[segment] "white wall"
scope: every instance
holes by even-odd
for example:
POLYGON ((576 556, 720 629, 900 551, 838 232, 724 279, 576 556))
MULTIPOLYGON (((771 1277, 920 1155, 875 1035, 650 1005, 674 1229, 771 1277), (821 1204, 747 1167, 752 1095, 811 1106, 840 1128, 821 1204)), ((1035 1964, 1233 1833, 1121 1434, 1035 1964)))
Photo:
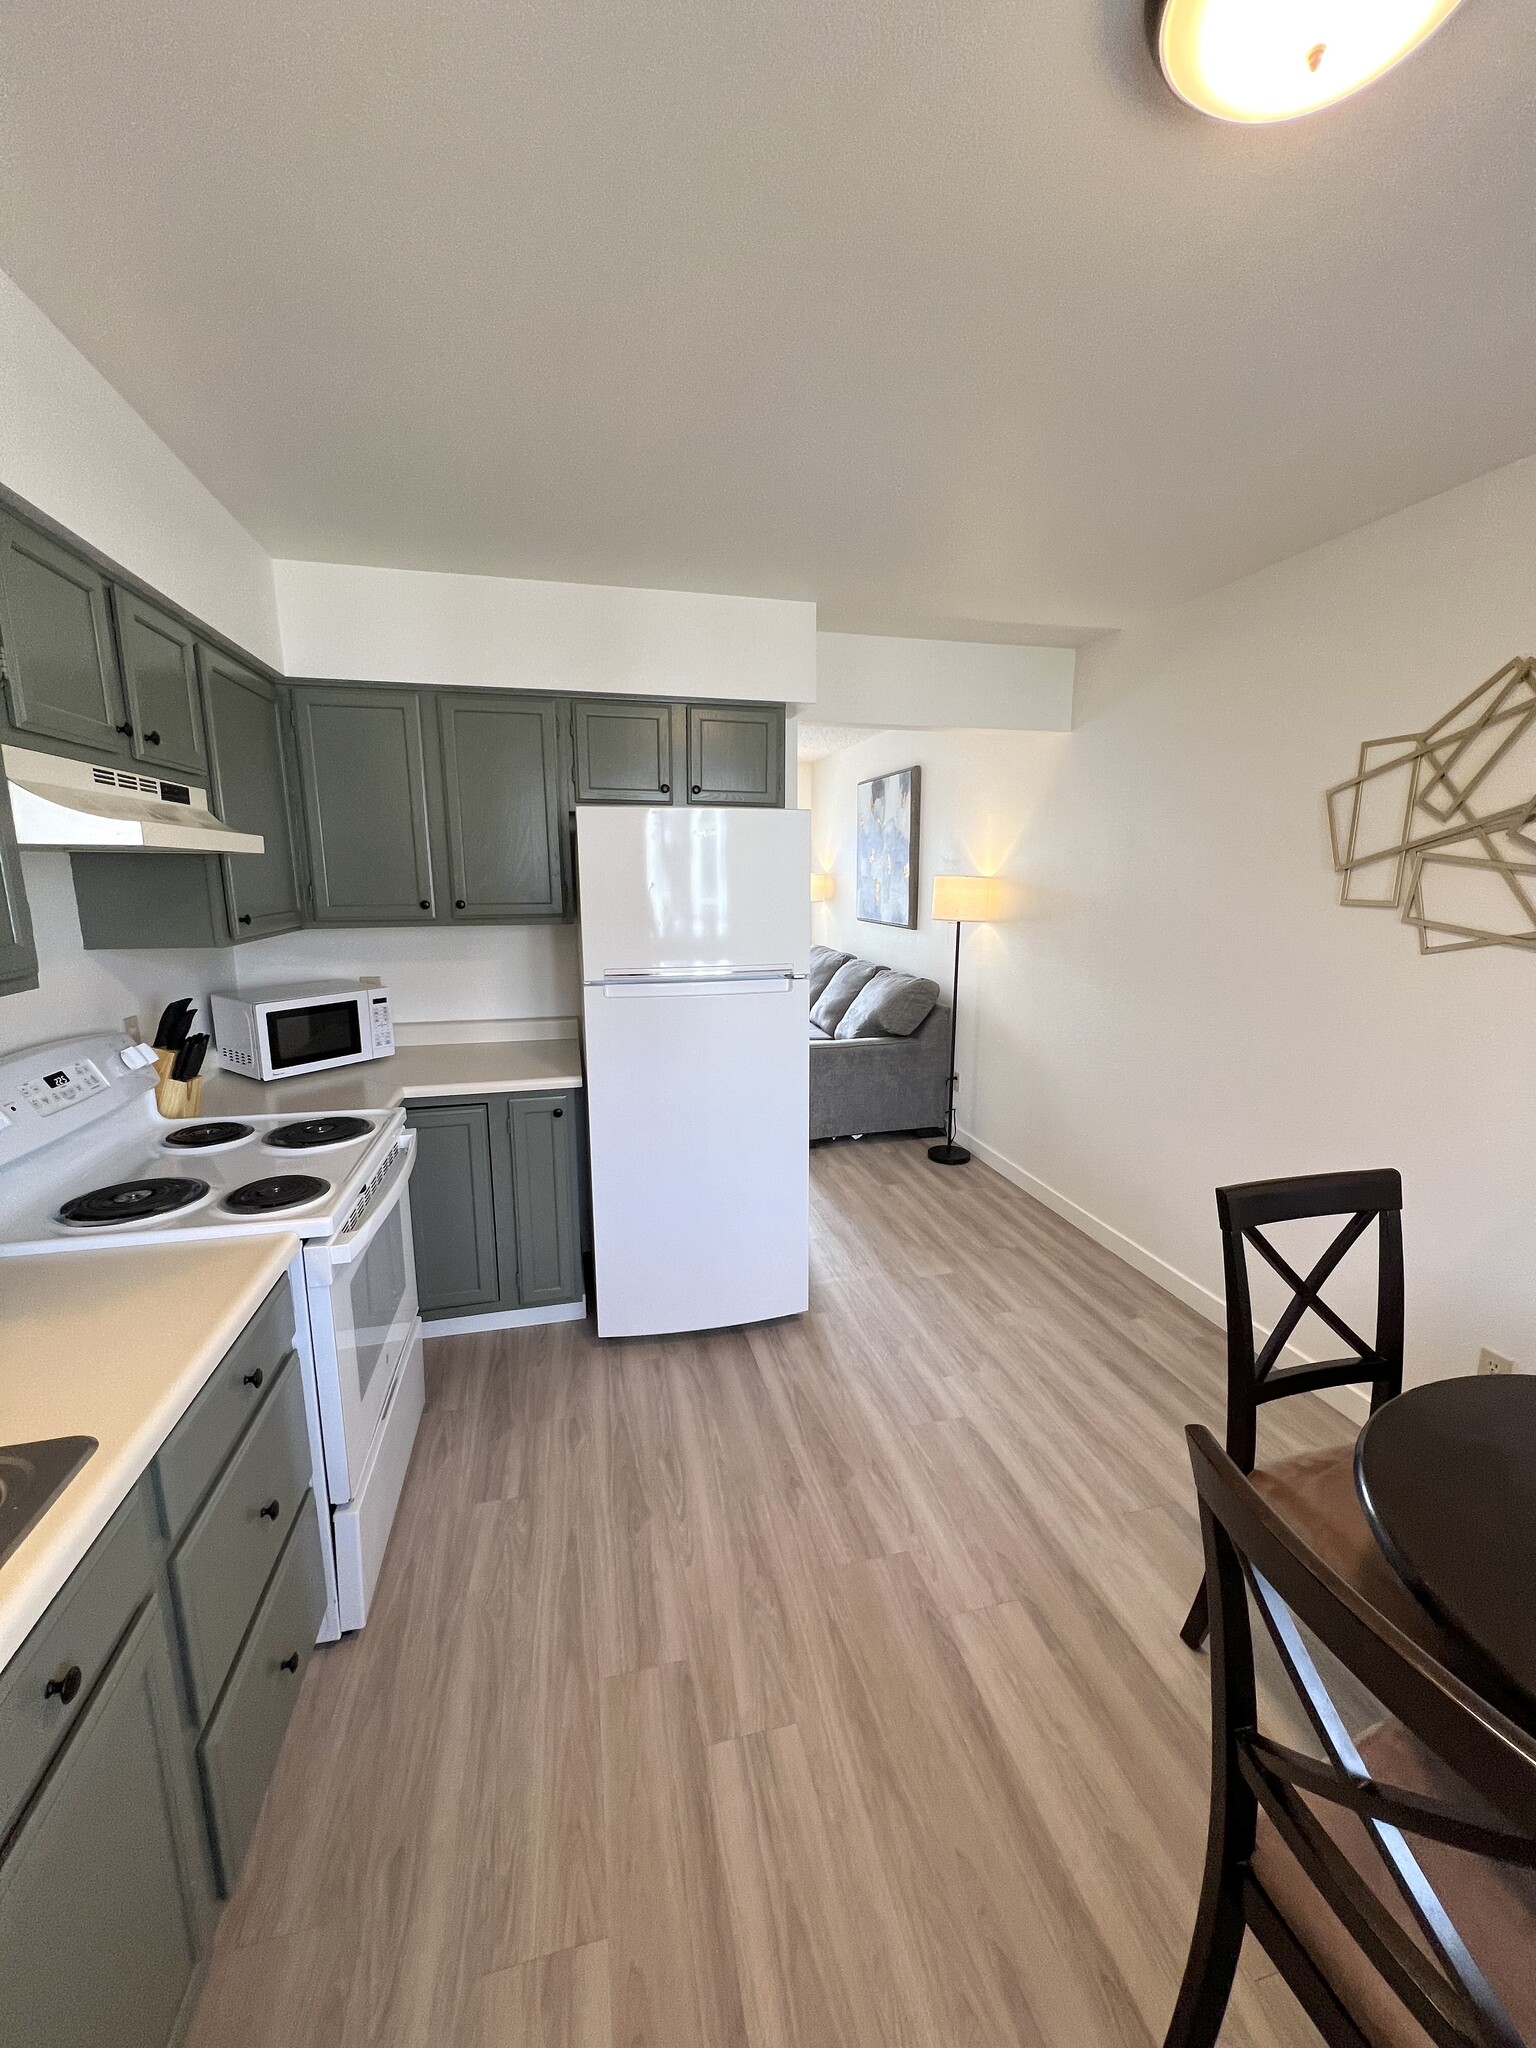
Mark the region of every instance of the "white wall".
POLYGON ((964 727, 1053 731, 1070 729, 1076 656, 1073 649, 842 633, 817 633, 817 695, 814 718, 820 724, 907 728, 964 727))
POLYGON ((574 927, 562 925, 438 929, 394 928, 378 931, 354 929, 297 932, 238 949, 235 962, 240 988, 326 977, 379 976, 390 988, 392 1013, 398 1024, 429 1024, 448 1022, 492 1023, 512 1019, 534 1022, 569 1019, 580 1012, 579 958, 574 927))
POLYGON ((262 548, 94 368, 7 276, 0 275, 0 480, 39 509, 257 656, 276 664, 280 647, 270 559, 262 548))
POLYGON ((88 953, 83 949, 67 853, 30 853, 22 856, 23 873, 38 946, 40 980, 38 989, 6 997, 0 1005, 0 1054, 54 1038, 119 1027, 125 1015, 138 1014, 145 1029, 152 1029, 167 1001, 188 994, 201 1001, 209 990, 235 984, 230 955, 207 951, 88 953))
POLYGON ((810 603, 280 560, 273 565, 286 671, 289 675, 546 690, 791 701, 816 695, 815 606, 810 603))
POLYGON ((1508 948, 1426 959, 1393 914, 1341 910, 1329 860, 1322 790, 1351 772, 1360 740, 1423 726, 1511 656, 1536 646, 1536 460, 1488 476, 1079 652, 1074 732, 1068 737, 888 733, 816 768, 815 850, 840 881, 820 934, 900 964, 942 965, 953 928, 896 936, 851 920, 852 782, 913 760, 924 766, 924 887, 936 864, 995 868, 1016 883, 1018 920, 968 935, 961 988, 962 1123, 998 1164, 1191 1299, 1212 1306, 1221 1284, 1212 1188, 1226 1181, 1360 1165, 1397 1164, 1405 1175, 1410 1377, 1470 1370, 1483 1343, 1536 1367, 1536 1031, 1536 959, 1508 948))

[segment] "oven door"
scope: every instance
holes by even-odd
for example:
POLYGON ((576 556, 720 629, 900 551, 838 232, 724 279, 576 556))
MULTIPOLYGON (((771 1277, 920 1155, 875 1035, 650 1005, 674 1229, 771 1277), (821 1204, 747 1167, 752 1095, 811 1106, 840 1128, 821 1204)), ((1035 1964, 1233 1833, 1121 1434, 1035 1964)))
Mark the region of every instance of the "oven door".
POLYGON ((304 1256, 328 1485, 333 1503, 350 1501, 363 1472, 400 1363, 419 1319, 408 1189, 415 1154, 415 1132, 402 1131, 378 1187, 356 1222, 326 1243, 306 1245, 304 1256))

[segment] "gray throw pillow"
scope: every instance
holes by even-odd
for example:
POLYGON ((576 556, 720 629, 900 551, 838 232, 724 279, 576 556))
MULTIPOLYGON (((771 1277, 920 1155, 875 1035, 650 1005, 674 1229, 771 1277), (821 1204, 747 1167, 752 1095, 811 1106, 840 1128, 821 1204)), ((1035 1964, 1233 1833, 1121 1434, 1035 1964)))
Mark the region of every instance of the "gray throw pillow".
POLYGON ((939 996, 938 984, 929 979, 914 977, 897 970, 883 969, 861 989, 844 1014, 834 1034, 840 1039, 864 1038, 885 1036, 908 1037, 920 1026, 933 1009, 939 996))
POLYGON ((809 950, 808 993, 810 1005, 814 1007, 821 999, 834 973, 850 956, 834 948, 816 945, 809 950))
POLYGON ((830 1035, 835 1035, 845 1012, 866 983, 882 971, 877 964, 855 958, 848 958, 836 969, 820 998, 811 1009, 810 1020, 830 1035))

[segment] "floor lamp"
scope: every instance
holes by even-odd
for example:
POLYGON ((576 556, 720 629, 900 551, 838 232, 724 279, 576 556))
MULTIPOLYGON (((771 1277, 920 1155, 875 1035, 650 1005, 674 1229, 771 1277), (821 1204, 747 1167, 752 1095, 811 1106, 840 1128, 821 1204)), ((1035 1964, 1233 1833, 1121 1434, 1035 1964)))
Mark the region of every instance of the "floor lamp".
POLYGON ((936 875, 933 882, 932 911, 933 920, 955 922, 955 961, 952 988, 950 1049, 945 1142, 929 1147, 929 1159, 948 1166, 969 1163, 971 1152, 955 1143, 956 1038, 961 934, 964 923, 995 922, 1000 914, 1001 885, 995 877, 964 875, 936 875))

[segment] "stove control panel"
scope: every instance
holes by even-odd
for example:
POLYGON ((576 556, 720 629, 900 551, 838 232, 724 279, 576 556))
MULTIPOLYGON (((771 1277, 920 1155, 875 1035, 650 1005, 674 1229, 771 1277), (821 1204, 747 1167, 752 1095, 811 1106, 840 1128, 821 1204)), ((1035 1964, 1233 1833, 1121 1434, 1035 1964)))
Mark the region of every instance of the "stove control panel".
POLYGON ((110 1084, 98 1066, 91 1059, 79 1059, 35 1077, 30 1077, 22 1081, 18 1094, 39 1116, 51 1116, 109 1090, 110 1084))

